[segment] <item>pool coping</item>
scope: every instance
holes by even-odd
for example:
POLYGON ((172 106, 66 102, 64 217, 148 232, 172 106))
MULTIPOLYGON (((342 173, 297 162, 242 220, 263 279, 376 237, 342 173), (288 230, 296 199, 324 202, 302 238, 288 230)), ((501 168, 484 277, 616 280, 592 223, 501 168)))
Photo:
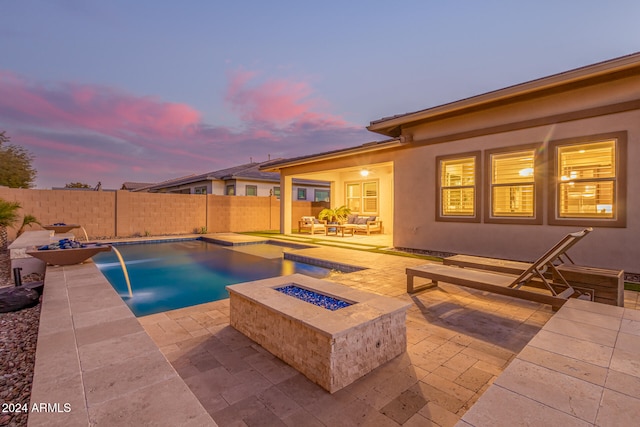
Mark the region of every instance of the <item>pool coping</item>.
MULTIPOLYGON (((218 426, 147 333, 137 318, 92 261, 81 264, 65 266, 47 266, 41 311, 30 405, 53 404, 61 411, 30 412, 28 420, 29 427, 84 424, 89 425, 99 424, 114 425, 125 421, 141 424, 153 422, 187 425, 218 426), (145 370, 145 375, 141 376, 132 371, 137 367, 145 370), (153 366, 150 373, 146 371, 149 365, 153 366), (70 409, 65 413, 66 403, 70 409), (109 355, 114 359, 104 360, 109 355)), ((105 241, 101 243, 118 245, 201 240, 226 246, 240 246, 265 243, 271 243, 283 246, 281 241, 252 236, 223 233, 215 237, 198 235, 126 239, 105 241)), ((284 258, 347 272, 361 270, 367 268, 284 252, 284 258)), ((316 247, 308 244, 287 244, 283 245, 302 250, 316 247)))
POLYGON ((153 424, 194 425, 217 425, 190 389, 163 355, 125 303, 92 262, 69 266, 47 267, 42 302, 30 406, 53 405, 57 410, 31 411, 28 418, 28 426, 109 425, 121 425, 125 422, 134 425, 153 424))

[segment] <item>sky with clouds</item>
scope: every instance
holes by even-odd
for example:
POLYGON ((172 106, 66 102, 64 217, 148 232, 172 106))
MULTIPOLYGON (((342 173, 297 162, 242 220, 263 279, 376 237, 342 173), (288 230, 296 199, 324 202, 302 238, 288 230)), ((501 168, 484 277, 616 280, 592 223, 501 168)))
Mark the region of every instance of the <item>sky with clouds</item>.
POLYGON ((640 51, 640 3, 636 0, 599 1, 591 0, 520 1, 498 0, 401 0, 396 2, 371 0, 308 2, 303 1, 113 0, 5 0, 0 3, 3 17, 0 27, 0 130, 33 154, 37 188, 61 187, 70 182, 102 183, 104 188, 119 188, 124 181, 155 182, 196 173, 202 173, 254 161, 311 154, 385 139, 365 129, 370 122, 384 117, 419 110, 586 65, 640 51))

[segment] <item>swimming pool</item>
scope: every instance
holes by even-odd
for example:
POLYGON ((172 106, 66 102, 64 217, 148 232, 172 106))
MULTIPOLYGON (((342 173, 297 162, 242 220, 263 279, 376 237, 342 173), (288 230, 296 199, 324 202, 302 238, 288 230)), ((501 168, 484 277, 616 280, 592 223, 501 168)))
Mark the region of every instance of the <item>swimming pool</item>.
POLYGON ((331 270, 325 268, 283 259, 282 254, 292 249, 285 246, 270 244, 257 244, 231 247, 214 244, 199 240, 117 245, 127 267, 134 298, 129 297, 127 287, 121 267, 114 252, 101 253, 93 257, 93 261, 137 317, 228 298, 228 294, 225 288, 228 285, 278 276, 299 273, 318 278, 326 277, 331 270))

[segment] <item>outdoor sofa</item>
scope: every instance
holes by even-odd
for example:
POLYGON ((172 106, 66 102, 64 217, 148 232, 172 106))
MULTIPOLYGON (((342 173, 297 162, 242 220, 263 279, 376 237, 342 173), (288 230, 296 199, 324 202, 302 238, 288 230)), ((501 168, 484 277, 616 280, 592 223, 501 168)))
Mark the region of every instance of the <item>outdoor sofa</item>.
POLYGON ((355 232, 365 233, 369 235, 374 232, 382 233, 383 229, 382 226, 382 221, 376 216, 360 216, 355 214, 348 216, 346 224, 355 226, 354 227, 355 232))

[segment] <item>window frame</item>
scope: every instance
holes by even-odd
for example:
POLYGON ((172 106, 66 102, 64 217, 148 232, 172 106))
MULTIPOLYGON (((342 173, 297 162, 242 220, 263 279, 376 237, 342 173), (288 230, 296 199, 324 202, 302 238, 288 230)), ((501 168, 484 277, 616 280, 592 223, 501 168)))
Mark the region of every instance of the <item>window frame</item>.
POLYGON ((330 190, 328 189, 314 189, 314 201, 317 202, 324 202, 326 198, 327 199, 330 201, 330 190), (326 197, 327 196, 325 199, 321 200, 318 200, 318 194, 319 192, 326 193, 326 197))
POLYGON ((230 196, 235 196, 236 194, 236 185, 234 184, 227 184, 225 187, 225 195, 230 196))
POLYGON ((257 185, 245 185, 245 196, 257 196, 258 194, 258 189, 257 185), (249 190, 251 189, 255 191, 255 194, 249 194, 249 190))
POLYGON ((307 200, 307 189, 305 188, 297 188, 297 200, 307 200), (301 194, 303 195, 301 198, 301 194))
POLYGON ((274 196, 279 200, 281 196, 281 187, 279 186, 274 186, 273 189, 273 196, 274 196))
POLYGON ((359 211, 352 210, 352 214, 359 214, 365 216, 378 216, 380 212, 380 184, 379 179, 366 179, 368 180, 345 181, 344 186, 344 202, 345 206, 349 206, 349 199, 359 199, 360 209, 359 211), (365 184, 375 184, 376 188, 376 196, 365 196, 364 188, 365 184), (376 211, 365 211, 365 199, 376 199, 376 211), (357 185, 359 188, 359 196, 355 197, 348 197, 348 187, 351 185, 357 185))
POLYGON ((203 194, 207 194, 207 191, 208 189, 206 185, 204 186, 198 186, 194 188, 194 194, 199 194, 199 195, 203 194))
POLYGON ((550 141, 548 151, 549 155, 548 162, 550 170, 549 175, 549 197, 547 221, 549 225, 559 225, 589 227, 615 227, 626 228, 627 206, 627 142, 628 136, 626 130, 608 133, 598 134, 550 141), (615 176, 612 180, 614 184, 613 203, 615 207, 613 218, 560 217, 560 205, 559 201, 560 193, 559 186, 561 182, 558 172, 559 162, 558 148, 568 146, 602 142, 610 139, 615 139, 615 176))
POLYGON ((546 174, 544 168, 544 159, 541 155, 541 143, 526 144, 485 150, 484 155, 484 183, 486 190, 483 196, 484 214, 484 223, 509 224, 538 225, 543 224, 543 203, 544 177, 546 174), (534 150, 534 177, 533 181, 534 189, 533 204, 534 202, 533 216, 529 217, 515 216, 511 217, 505 216, 493 216, 493 190, 492 175, 493 171, 492 164, 492 156, 502 154, 515 153, 529 150, 534 150))
POLYGON ((482 178, 482 166, 481 157, 482 151, 475 151, 437 156, 435 157, 436 163, 435 171, 436 173, 436 190, 435 217, 436 221, 449 222, 459 222, 480 223, 482 218, 481 207, 482 188, 483 186, 482 178), (441 172, 442 162, 465 158, 474 157, 475 170, 474 177, 474 199, 473 203, 474 209, 474 215, 461 216, 444 215, 442 209, 442 200, 443 188, 441 178, 441 172))

